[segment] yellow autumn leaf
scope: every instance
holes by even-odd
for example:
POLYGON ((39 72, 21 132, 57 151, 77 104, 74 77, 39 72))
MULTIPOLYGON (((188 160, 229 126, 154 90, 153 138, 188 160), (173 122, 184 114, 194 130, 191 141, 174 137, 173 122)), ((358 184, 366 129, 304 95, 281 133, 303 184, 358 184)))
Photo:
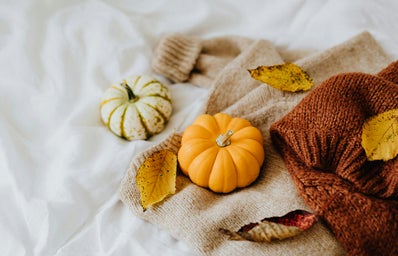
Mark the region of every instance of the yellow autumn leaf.
POLYGON ((151 206, 162 201, 167 196, 175 193, 176 188, 177 156, 172 152, 168 150, 160 150, 151 155, 143 162, 138 171, 136 178, 136 183, 140 192, 141 205, 145 210, 151 206))
POLYGON ((250 74, 253 78, 269 85, 275 88, 285 91, 293 92, 302 91, 306 91, 310 89, 314 84, 313 79, 300 67, 295 64, 291 63, 287 63, 283 64, 270 66, 260 66, 255 69, 248 70, 250 74))
POLYGON ((386 161, 394 158, 398 153, 398 109, 393 109, 370 118, 364 124, 362 128, 362 146, 366 153, 367 158, 371 161, 376 160, 382 160, 386 161))

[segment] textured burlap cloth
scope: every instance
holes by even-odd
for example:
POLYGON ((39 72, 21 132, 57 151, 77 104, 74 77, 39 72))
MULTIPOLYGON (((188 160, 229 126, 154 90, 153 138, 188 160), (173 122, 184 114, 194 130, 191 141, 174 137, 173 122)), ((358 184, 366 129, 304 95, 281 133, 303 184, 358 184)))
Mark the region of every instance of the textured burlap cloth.
MULTIPOLYGON (((213 114, 221 112, 245 118, 262 131, 264 137, 265 161, 258 180, 248 187, 223 196, 192 184, 189 179, 181 174, 177 176, 177 193, 144 212, 140 204, 140 195, 135 183, 136 172, 147 156, 159 149, 167 148, 175 152, 179 149, 182 132, 170 135, 168 139, 135 157, 132 161, 120 186, 120 197, 135 215, 168 231, 176 238, 184 241, 200 254, 205 255, 343 255, 353 251, 334 234, 323 219, 305 232, 291 239, 264 244, 245 241, 231 241, 223 234, 219 232, 220 227, 235 230, 248 223, 258 221, 266 217, 279 216, 296 209, 304 209, 321 215, 325 212, 317 212, 318 208, 305 202, 299 192, 281 156, 272 144, 269 130, 271 125, 283 117, 311 92, 293 93, 282 92, 252 79, 247 70, 262 65, 271 65, 284 63, 282 56, 292 56, 285 53, 281 53, 267 40, 254 40, 238 37, 227 37, 205 40, 177 35, 170 35, 161 40, 156 50, 153 65, 154 70, 175 82, 186 82, 210 88, 209 97, 203 108, 203 113, 213 114)), ((309 73, 315 82, 314 90, 324 80, 335 74, 357 71, 374 74, 392 62, 369 33, 364 32, 330 49, 294 61, 309 73)), ((357 234, 358 239, 368 239, 366 235, 357 234)))

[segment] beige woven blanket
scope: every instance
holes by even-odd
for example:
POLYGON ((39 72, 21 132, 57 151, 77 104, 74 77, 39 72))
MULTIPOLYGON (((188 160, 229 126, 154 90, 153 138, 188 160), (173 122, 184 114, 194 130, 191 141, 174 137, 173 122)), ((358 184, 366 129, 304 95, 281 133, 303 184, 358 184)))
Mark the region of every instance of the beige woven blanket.
MULTIPOLYGON (((198 254, 206 255, 344 255, 345 251, 332 233, 321 221, 305 232, 291 239, 264 244, 245 241, 230 241, 227 236, 219 232, 220 227, 235 230, 246 224, 259 221, 265 217, 280 216, 296 209, 311 210, 300 197, 295 187, 282 159, 271 143, 269 132, 270 125, 280 119, 296 106, 308 93, 289 93, 280 91, 252 79, 246 70, 262 65, 273 65, 285 62, 282 56, 288 56, 279 52, 276 47, 266 40, 254 40, 237 37, 229 37, 206 40, 175 35, 164 37, 157 49, 153 66, 156 71, 176 82, 188 82, 201 86, 210 87, 209 99, 203 107, 203 113, 214 114, 218 112, 224 112, 247 119, 262 131, 264 137, 265 161, 258 180, 249 187, 224 195, 216 194, 193 184, 187 177, 179 173, 177 177, 177 190, 175 194, 144 212, 140 204, 140 195, 135 183, 136 173, 140 165, 153 151, 166 147, 177 153, 179 148, 182 131, 171 135, 168 139, 135 157, 132 161, 120 186, 120 198, 131 210, 133 214, 168 231, 175 238, 186 241, 198 254)), ((315 53, 295 61, 300 66, 315 80, 315 88, 321 81, 337 73, 351 71, 360 71, 375 74, 391 62, 389 58, 369 33, 364 32, 336 46, 321 52, 315 53)))

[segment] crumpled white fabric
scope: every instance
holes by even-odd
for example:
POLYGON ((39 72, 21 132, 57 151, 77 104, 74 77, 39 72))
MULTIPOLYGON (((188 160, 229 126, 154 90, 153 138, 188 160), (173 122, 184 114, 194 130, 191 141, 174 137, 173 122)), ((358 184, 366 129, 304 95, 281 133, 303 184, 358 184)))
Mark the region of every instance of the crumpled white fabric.
POLYGON ((134 216, 118 199, 117 189, 132 157, 162 140, 175 130, 181 131, 194 120, 206 97, 207 90, 188 84, 174 84, 155 74, 150 68, 153 49, 162 35, 175 32, 203 38, 234 34, 254 38, 265 38, 284 50, 316 51, 325 49, 341 42, 367 29, 393 58, 398 58, 398 29, 397 2, 359 1, 244 1, 182 1, 135 1, 22 0, 18 1, 4 0, 0 5, 0 255, 196 255, 187 245, 174 239, 166 232, 134 216), (128 142, 113 135, 101 122, 99 114, 99 103, 104 90, 123 77, 149 73, 169 86, 173 100, 174 113, 165 130, 147 141, 128 142))

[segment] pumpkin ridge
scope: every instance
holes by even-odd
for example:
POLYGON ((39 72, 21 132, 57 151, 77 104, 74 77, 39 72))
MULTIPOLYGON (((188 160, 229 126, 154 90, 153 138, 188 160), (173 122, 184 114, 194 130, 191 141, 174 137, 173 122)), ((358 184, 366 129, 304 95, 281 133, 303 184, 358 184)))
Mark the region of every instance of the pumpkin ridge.
POLYGON ((205 129, 210 133, 213 135, 215 135, 214 141, 215 143, 215 138, 218 136, 215 134, 219 134, 219 132, 216 133, 212 130, 207 127, 203 124, 195 124, 205 129))
POLYGON ((126 94, 126 90, 123 88, 124 89, 117 87, 122 85, 113 85, 110 87, 121 92, 121 94, 122 92, 124 96, 126 94))
MULTIPOLYGON (((253 182, 258 176, 259 170, 261 170, 256 168, 255 174, 256 173, 258 174, 254 175, 250 175, 253 174, 253 170, 249 168, 251 170, 251 174, 246 169, 242 169, 242 168, 241 164, 243 163, 246 167, 251 166, 253 165, 249 163, 246 158, 241 158, 245 160, 241 163, 237 164, 236 163, 234 158, 239 156, 237 155, 241 155, 243 149, 239 147, 227 147, 226 149, 228 150, 233 160, 233 161, 236 165, 237 177, 238 177, 237 182, 237 187, 243 187, 247 186, 253 182), (242 175, 242 170, 244 171, 244 175, 242 177, 238 174, 241 173, 242 175), (232 150, 233 152, 230 151, 232 150), (251 178, 249 177, 252 176, 251 178)), ((258 163, 257 164, 260 169, 261 165, 258 162, 256 158, 250 154, 253 158, 254 159, 254 163, 258 163)), ((244 150, 245 154, 248 151, 244 150)), ((239 158, 236 158, 237 161, 239 158)))
POLYGON ((231 119, 231 120, 228 124, 228 129, 233 130, 234 134, 235 133, 247 127, 252 126, 250 122, 242 118, 236 117, 235 117, 231 119))
POLYGON ((198 138, 202 139, 211 140, 214 136, 210 132, 199 125, 192 125, 188 127, 187 127, 185 131, 181 140, 181 143, 183 143, 192 139, 196 139, 198 138), (200 133, 200 137, 196 136, 197 133, 200 133))
MULTIPOLYGON (((220 132, 221 133, 226 133, 229 129, 228 130, 229 125, 234 118, 226 114, 222 113, 219 113, 213 116, 213 117, 215 120, 217 125, 220 132), (224 122, 226 118, 228 121, 227 123, 223 123, 223 120, 224 122)), ((235 132, 234 130, 233 132, 235 132)))
MULTIPOLYGON (((246 152, 247 152, 251 155, 257 160, 257 157, 251 152, 253 151, 250 151, 243 147, 238 144, 234 144, 234 146, 243 150, 246 152)), ((247 140, 251 140, 256 142, 261 145, 257 140, 251 139, 245 139, 247 140)), ((262 163, 261 162, 257 161, 261 167, 262 163)), ((233 143, 232 141, 231 144, 233 143)))
POLYGON ((219 130, 218 125, 214 117, 208 114, 204 114, 199 116, 195 119, 195 120, 193 124, 196 125, 198 125, 202 127, 212 134, 217 136, 218 135, 220 131, 219 130))
POLYGON ((171 102, 171 98, 163 96, 157 93, 153 94, 148 94, 142 97, 158 97, 163 99, 169 102, 171 102))
MULTIPOLYGON (((134 80, 133 87, 135 88, 139 81, 141 80, 142 76, 137 76, 135 82, 134 80)), ((126 81, 125 79, 124 81, 126 81)))
POLYGON ((167 123, 167 119, 166 117, 160 110, 153 106, 145 102, 141 102, 141 103, 146 105, 155 110, 161 117, 163 121, 163 124, 166 124, 167 123))
MULTIPOLYGON (((212 172, 218 155, 219 149, 217 149, 217 153, 215 153, 211 162, 211 167, 210 165, 208 169, 206 169, 207 173, 207 178, 205 179, 207 184, 202 184, 202 186, 207 187, 209 186, 209 180, 212 172)), ((190 179, 193 179, 191 175, 192 168, 191 167, 193 163, 197 163, 194 161, 200 156, 210 154, 207 152, 211 152, 211 150, 214 150, 214 147, 210 147, 205 150, 197 155, 192 161, 189 165, 186 172, 187 172, 190 179)), ((205 171, 202 169, 199 171, 203 173, 205 171)), ((195 170, 194 168, 195 173, 197 172, 196 168, 195 170)), ((203 164, 201 167, 203 168, 203 164)))
MULTIPOLYGON (((158 94, 149 94, 141 96, 141 99, 150 98, 161 98, 161 99, 166 101, 170 103, 171 103, 171 99, 158 94)), ((149 103, 144 103, 147 104, 149 103)))
POLYGON ((226 148, 227 153, 228 153, 230 158, 232 161, 234 168, 234 170, 236 178, 236 183, 235 185, 237 188, 238 184, 239 177, 238 173, 239 175, 237 168, 238 168, 232 155, 230 151, 226 148))
POLYGON ((109 114, 108 119, 106 124, 110 130, 110 121, 112 117, 112 116, 118 108, 124 105, 126 103, 121 103, 121 104, 114 108, 109 114))
MULTIPOLYGON (((208 139, 198 138, 200 139, 194 138, 193 139, 186 141, 185 144, 187 146, 195 145, 197 147, 198 145, 203 146, 203 150, 195 155, 194 155, 193 159, 194 159, 204 152, 211 148, 215 147, 217 145, 213 145, 208 139)), ((190 155, 193 155, 193 152, 190 152, 190 155)), ((188 167, 187 170, 189 167, 188 165, 188 167)))
POLYGON ((105 99, 107 100, 102 100, 100 104, 101 107, 110 102, 116 100, 122 100, 122 98, 118 97, 112 97, 114 98, 105 99))
POLYGON ((138 118, 142 126, 145 130, 146 137, 149 138, 151 135, 152 137, 152 135, 148 128, 146 124, 143 120, 143 115, 142 117, 141 113, 135 104, 133 104, 133 105, 136 110, 138 114, 139 118, 138 118))
POLYGON ((125 108, 121 117, 120 125, 121 135, 123 138, 127 138, 127 134, 126 136, 124 126, 125 117, 128 107, 128 106, 126 103, 125 108))
POLYGON ((143 85, 140 90, 142 90, 152 84, 159 84, 162 88, 163 86, 156 80, 152 80, 148 82, 143 85))
MULTIPOLYGON (((246 126, 248 127, 243 127, 243 128, 236 131, 235 134, 235 138, 238 137, 238 138, 242 136, 242 132, 244 134, 251 130, 252 135, 250 135, 251 138, 249 139, 252 139, 256 141, 261 144, 263 143, 263 138, 260 130, 257 128, 253 126, 246 126), (258 137, 258 139, 255 139, 253 136, 253 132, 257 133, 258 137)), ((255 133, 254 135, 256 135, 255 133)))

